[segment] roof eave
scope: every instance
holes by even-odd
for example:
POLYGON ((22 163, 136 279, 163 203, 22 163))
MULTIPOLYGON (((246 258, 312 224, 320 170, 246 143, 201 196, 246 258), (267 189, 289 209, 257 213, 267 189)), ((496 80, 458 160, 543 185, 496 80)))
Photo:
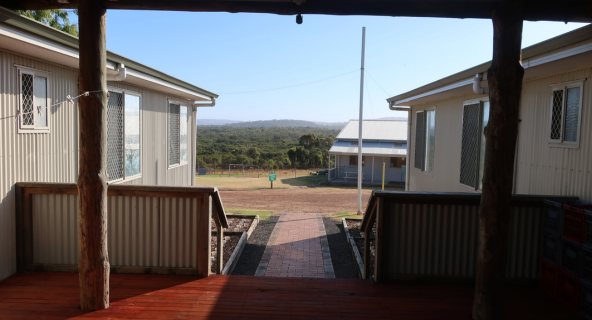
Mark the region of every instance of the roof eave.
MULTIPOLYGON (((51 41, 78 51, 79 47, 78 38, 69 34, 56 29, 2 7, 0 7, 0 22, 51 41)), ((212 98, 218 98, 219 95, 206 90, 176 78, 143 64, 113 52, 107 50, 107 60, 116 63, 122 63, 127 67, 184 88, 212 98)))

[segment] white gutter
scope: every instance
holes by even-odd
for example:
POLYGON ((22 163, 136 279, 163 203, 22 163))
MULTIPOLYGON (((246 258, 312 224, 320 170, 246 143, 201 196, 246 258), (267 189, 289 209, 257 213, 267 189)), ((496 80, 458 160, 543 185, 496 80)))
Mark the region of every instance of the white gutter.
POLYGON ((483 73, 477 73, 473 81, 473 92, 477 94, 488 94, 489 92, 489 88, 487 87, 481 87, 481 83, 484 79, 483 78, 483 73))
POLYGON ((116 64, 115 69, 115 70, 119 72, 116 74, 107 74, 107 81, 121 81, 125 80, 127 75, 127 71, 124 65, 125 64, 116 64))
POLYGON ((203 104, 194 103, 194 107, 214 107, 216 104, 216 99, 213 97, 211 97, 211 103, 207 103, 203 104))

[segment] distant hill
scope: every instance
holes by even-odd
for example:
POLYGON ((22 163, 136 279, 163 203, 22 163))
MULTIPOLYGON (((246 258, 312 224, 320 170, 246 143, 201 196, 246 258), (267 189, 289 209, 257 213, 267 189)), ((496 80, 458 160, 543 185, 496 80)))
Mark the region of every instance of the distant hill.
MULTIPOLYGON (((198 119, 196 122, 197 126, 218 126, 222 125, 239 128, 256 127, 264 127, 268 128, 273 127, 283 127, 287 128, 308 127, 314 128, 341 129, 348 123, 346 122, 317 122, 301 120, 282 119, 251 121, 243 121, 220 119, 198 119)), ((408 118, 400 117, 387 117, 376 119, 377 120, 393 120, 406 121, 408 118)))
POLYGON ((223 125, 240 122, 240 121, 233 120, 215 119, 197 119, 196 123, 198 127, 199 126, 203 126, 218 125, 223 125))
POLYGON ((272 120, 266 120, 254 121, 231 123, 225 126, 238 127, 283 127, 287 128, 304 127, 320 128, 337 129, 341 129, 346 123, 318 123, 310 121, 298 120, 281 119, 279 120, 276 119, 272 120))

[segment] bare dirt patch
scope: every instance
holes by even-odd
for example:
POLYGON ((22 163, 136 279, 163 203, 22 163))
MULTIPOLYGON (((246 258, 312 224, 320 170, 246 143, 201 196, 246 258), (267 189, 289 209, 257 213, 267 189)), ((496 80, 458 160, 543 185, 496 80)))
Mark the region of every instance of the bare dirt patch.
MULTIPOLYGON (((315 187, 311 188, 305 187, 296 189, 281 189, 241 190, 237 191, 227 190, 220 191, 223 203, 226 208, 230 208, 254 210, 270 210, 276 212, 313 212, 322 213, 353 212, 357 212, 357 190, 348 188, 329 188, 315 187)), ((372 191, 373 190, 362 190, 362 210, 364 210, 372 191)))

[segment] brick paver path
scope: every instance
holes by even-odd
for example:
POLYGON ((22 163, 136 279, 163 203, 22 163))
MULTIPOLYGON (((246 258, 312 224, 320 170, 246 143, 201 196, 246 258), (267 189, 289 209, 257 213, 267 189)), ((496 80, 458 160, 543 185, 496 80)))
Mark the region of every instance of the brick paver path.
POLYGON ((278 230, 274 230, 275 235, 272 235, 268 248, 270 247, 271 254, 264 273, 265 276, 280 277, 298 277, 317 278, 334 277, 333 268, 331 262, 330 255, 321 216, 315 213, 283 213, 277 226, 278 230))

